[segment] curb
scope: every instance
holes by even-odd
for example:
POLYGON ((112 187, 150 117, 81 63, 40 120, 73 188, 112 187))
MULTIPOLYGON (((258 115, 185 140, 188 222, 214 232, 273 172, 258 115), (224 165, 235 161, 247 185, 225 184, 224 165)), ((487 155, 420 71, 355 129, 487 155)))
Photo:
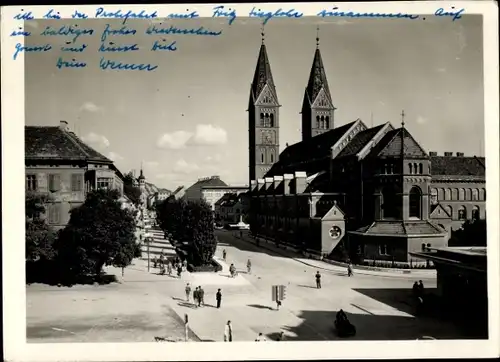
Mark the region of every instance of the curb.
MULTIPOLYGON (((390 269, 371 267, 362 266, 354 265, 353 270, 369 272, 375 272, 388 274, 388 276, 395 275, 402 275, 409 276, 413 274, 415 276, 430 277, 434 277, 436 272, 435 270, 423 270, 413 271, 410 269, 390 269)), ((270 248, 260 242, 258 246, 256 242, 248 240, 247 238, 237 238, 250 243, 254 245, 274 252, 283 256, 288 256, 273 248, 270 248)), ((317 259, 318 261, 322 261, 329 264, 339 267, 347 268, 347 264, 327 259, 317 259)), ((295 260, 299 262, 308 266, 325 270, 331 270, 329 269, 308 263, 296 257, 291 257, 295 260)), ((296 252, 293 248, 286 246, 283 247, 289 251, 296 252)), ((369 275, 384 276, 380 275, 371 273, 358 273, 364 275, 369 275)), ((271 243, 265 239, 261 238, 261 240, 266 244, 271 243)))

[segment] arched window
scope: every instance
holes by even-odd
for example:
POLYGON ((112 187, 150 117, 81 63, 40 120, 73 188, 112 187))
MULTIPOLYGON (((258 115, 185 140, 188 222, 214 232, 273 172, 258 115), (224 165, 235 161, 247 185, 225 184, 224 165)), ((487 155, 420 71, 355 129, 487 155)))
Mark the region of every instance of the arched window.
POLYGON ((395 190, 392 186, 388 186, 383 189, 382 194, 382 212, 383 218, 397 218, 399 215, 399 201, 396 194, 395 190))
POLYGON ((452 207, 448 205, 449 206, 445 206, 444 208, 447 212, 451 219, 453 219, 453 211, 452 207))
POLYGON ((326 119, 326 125, 325 123, 326 129, 330 129, 330 121, 329 116, 326 116, 325 121, 326 119))
POLYGON ((413 166, 410 162, 409 167, 409 173, 412 174, 413 174, 413 166))
POLYGON ((431 248, 431 244, 429 242, 427 245, 427 249, 430 249, 431 248))
POLYGON ((467 216, 466 210, 465 206, 460 206, 458 210, 458 219, 461 220, 466 220, 467 216))
POLYGON ((458 191, 458 200, 462 200, 461 201, 465 200, 465 190, 462 188, 461 187, 458 191))
POLYGON ((479 189, 479 200, 484 201, 486 200, 486 191, 483 187, 482 189, 479 189))
POLYGON ((478 200, 478 189, 472 189, 472 200, 478 200))
POLYGON ((458 200, 458 189, 454 189, 456 188, 452 189, 451 199, 455 201, 458 200))
POLYGON ((274 114, 270 114, 270 125, 268 126, 273 127, 274 127, 274 114))
POLYGON ((318 116, 320 115, 316 116, 316 128, 320 128, 320 116, 318 116))
POLYGON ((411 188, 409 196, 409 214, 410 218, 416 218, 421 219, 422 217, 421 213, 422 211, 422 194, 421 189, 415 186, 411 188))
POLYGON ((478 206, 474 206, 472 210, 472 220, 479 220, 480 218, 480 211, 478 206))
POLYGON ((273 163, 274 163, 274 154, 272 151, 270 154, 270 162, 273 163))
POLYGON ((465 199, 466 201, 470 201, 471 199, 471 189, 465 189, 465 199))
POLYGON ((320 128, 323 129, 325 128, 325 121, 324 116, 321 116, 320 121, 320 128))
POLYGON ((438 201, 440 201, 444 200, 444 189, 440 188, 439 190, 438 188, 438 201))
POLYGON ((444 201, 445 200, 451 200, 451 190, 449 189, 445 189, 444 201))
POLYGON ((434 205, 438 203, 438 193, 437 189, 433 188, 431 188, 431 199, 430 201, 432 205, 434 205))
POLYGON ((419 174, 423 174, 423 165, 421 162, 419 165, 419 174))
POLYGON ((264 114, 262 113, 260 113, 260 126, 263 127, 264 127, 264 114))
POLYGON ((264 151, 261 151, 261 163, 264 163, 264 151))
POLYGON ((426 245, 427 244, 423 243, 421 245, 421 251, 425 252, 426 250, 426 245))
POLYGON ((417 163, 415 163, 413 164, 414 168, 414 174, 418 174, 418 170, 417 167, 418 167, 417 163))

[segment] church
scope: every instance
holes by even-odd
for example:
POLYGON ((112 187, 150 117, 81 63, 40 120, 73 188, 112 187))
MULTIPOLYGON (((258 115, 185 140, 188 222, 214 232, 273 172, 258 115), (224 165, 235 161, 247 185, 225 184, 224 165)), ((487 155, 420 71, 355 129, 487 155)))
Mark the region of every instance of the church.
POLYGON ((318 39, 308 82, 304 92, 301 115, 302 140, 279 153, 280 106, 265 43, 263 38, 251 87, 248 107, 249 129, 250 224, 253 235, 297 248, 310 255, 321 258, 336 256, 342 248, 342 258, 357 262, 376 261, 413 265, 425 262, 409 254, 447 245, 452 230, 457 229, 467 220, 486 219, 485 157, 468 157, 460 152, 446 152, 442 155, 426 151, 405 127, 403 110, 398 126, 389 122, 370 128, 360 118, 336 128, 335 108, 329 88, 318 39))

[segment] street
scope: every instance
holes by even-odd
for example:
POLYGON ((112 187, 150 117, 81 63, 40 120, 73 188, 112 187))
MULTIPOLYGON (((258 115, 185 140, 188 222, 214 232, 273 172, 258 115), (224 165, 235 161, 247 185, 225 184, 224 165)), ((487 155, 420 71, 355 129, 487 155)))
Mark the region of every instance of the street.
MULTIPOLYGON (((105 272, 116 274, 120 282, 102 286, 77 286, 69 288, 34 285, 27 286, 27 336, 29 342, 74 342, 151 341, 156 337, 182 340, 184 333, 183 319, 185 314, 189 315, 190 339, 205 341, 222 341, 225 322, 232 320, 235 341, 253 341, 260 332, 272 341, 282 330, 285 334, 285 340, 338 340, 333 327, 336 311, 343 309, 357 329, 356 340, 412 340, 426 336, 448 339, 464 337, 453 325, 428 317, 415 318, 410 293, 415 276, 397 276, 355 275, 349 278, 341 268, 322 263, 331 270, 315 268, 288 257, 284 257, 240 239, 233 232, 221 230, 216 232, 219 242, 215 257, 225 267, 221 273, 183 273, 182 277, 158 275, 158 268, 147 272, 147 257, 135 260, 133 265, 125 269, 123 279, 119 269, 108 267, 105 272), (206 306, 198 308, 187 302, 184 289, 188 281, 192 287, 203 286, 206 306), (271 289, 273 285, 286 285, 286 297, 279 311, 272 300, 271 289), (219 287, 222 291, 222 308, 215 308, 215 294, 219 287), (229 276, 228 267, 232 262, 236 266, 238 274, 234 279, 229 276), (320 270, 322 289, 316 289, 315 274, 320 270), (252 272, 247 275, 246 266, 248 258, 252 263, 252 272), (227 252, 226 263, 221 260, 224 248, 227 252)), ((162 250, 171 255, 175 252, 159 231, 153 231, 154 241, 150 248, 151 257, 162 250)), ((435 288, 435 279, 424 279, 426 290, 435 288)))

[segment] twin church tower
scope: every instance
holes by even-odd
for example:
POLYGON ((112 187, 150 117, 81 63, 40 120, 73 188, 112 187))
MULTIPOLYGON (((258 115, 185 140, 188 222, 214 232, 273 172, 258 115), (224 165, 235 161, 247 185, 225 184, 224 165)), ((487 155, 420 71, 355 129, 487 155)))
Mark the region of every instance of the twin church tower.
MULTIPOLYGON (((256 68, 251 86, 248 109, 249 117, 249 174, 250 180, 261 179, 278 159, 279 155, 279 129, 280 123, 279 110, 280 106, 264 41, 264 33, 262 33, 262 40, 256 68)), ((314 58, 307 86, 305 90, 302 108, 302 142, 334 128, 334 114, 335 108, 331 97, 319 47, 319 37, 317 37, 314 58)))

